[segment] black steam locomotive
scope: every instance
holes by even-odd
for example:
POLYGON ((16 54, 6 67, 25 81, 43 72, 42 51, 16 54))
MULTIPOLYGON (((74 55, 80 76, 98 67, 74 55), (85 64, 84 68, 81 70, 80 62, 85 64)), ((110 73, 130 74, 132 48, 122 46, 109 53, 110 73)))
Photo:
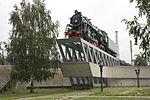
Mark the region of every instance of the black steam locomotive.
POLYGON ((82 38, 87 41, 91 43, 101 49, 107 52, 115 57, 116 57, 117 53, 117 47, 116 43, 115 43, 110 39, 105 31, 101 30, 95 26, 91 23, 90 19, 86 18, 88 17, 82 16, 82 13, 77 11, 78 10, 75 10, 75 14, 70 18, 70 24, 67 25, 65 33, 66 38, 82 38))

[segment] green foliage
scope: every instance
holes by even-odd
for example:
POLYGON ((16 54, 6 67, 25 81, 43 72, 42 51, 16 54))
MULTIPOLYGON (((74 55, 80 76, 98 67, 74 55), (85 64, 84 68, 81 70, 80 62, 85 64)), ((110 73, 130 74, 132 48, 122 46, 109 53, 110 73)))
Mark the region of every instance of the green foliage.
POLYGON ((131 3, 135 1, 137 3, 136 8, 138 8, 139 11, 138 16, 134 16, 134 19, 131 21, 129 21, 126 19, 123 20, 127 26, 127 28, 129 31, 129 35, 133 35, 133 36, 135 40, 135 44, 137 44, 139 39, 140 41, 141 39, 140 46, 140 50, 141 48, 144 52, 146 58, 150 57, 150 48, 149 50, 150 44, 150 0, 130 0, 131 3), (139 23, 139 19, 141 18, 145 18, 146 19, 146 23, 145 24, 141 23, 139 23))
POLYGON ((50 64, 54 63, 54 59, 56 64, 58 63, 58 53, 56 45, 56 39, 58 35, 58 31, 59 23, 57 22, 54 23, 51 18, 49 10, 46 10, 44 2, 42 2, 39 0, 33 0, 33 4, 27 3, 23 0, 20 4, 20 8, 16 5, 14 6, 15 10, 11 12, 9 21, 12 26, 13 26, 9 36, 10 41, 7 46, 8 60, 15 65, 11 74, 11 78, 16 80, 18 81, 27 82, 31 82, 31 85, 33 85, 32 82, 36 80, 36 81, 40 81, 49 79, 53 77, 54 77, 55 72, 51 72, 48 67, 44 67, 46 66, 50 66, 50 64))
POLYGON ((125 64, 126 62, 125 61, 120 59, 120 61, 119 59, 120 64, 125 64))
POLYGON ((2 47, 3 42, 0 42, 0 64, 3 65, 4 65, 4 49, 2 47))
POLYGON ((119 61, 121 66, 132 66, 130 64, 125 62, 125 61, 120 59, 119 61))
POLYGON ((145 58, 144 60, 144 57, 141 55, 138 54, 134 56, 136 56, 136 57, 134 61, 134 65, 137 66, 147 66, 147 62, 145 58))
POLYGON ((0 42, 0 64, 2 64, 2 47, 1 46, 2 42, 0 42))

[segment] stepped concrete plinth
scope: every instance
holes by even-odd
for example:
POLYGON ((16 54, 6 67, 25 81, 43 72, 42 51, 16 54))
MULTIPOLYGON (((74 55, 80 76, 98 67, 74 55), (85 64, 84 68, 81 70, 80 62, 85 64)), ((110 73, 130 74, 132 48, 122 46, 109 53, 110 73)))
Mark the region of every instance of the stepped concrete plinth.
POLYGON ((6 86, 9 81, 10 79, 11 66, 1 65, 0 66, 0 92, 5 86, 5 84, 6 86))
MULTIPOLYGON (((35 87, 42 87, 40 88, 48 87, 52 88, 63 87, 70 87, 71 85, 69 78, 65 77, 63 77, 61 69, 57 68, 59 69, 56 69, 56 73, 54 77, 54 78, 51 79, 46 81, 38 82, 34 82, 35 87)), ((28 86, 29 87, 30 87, 29 83, 28 86)))
MULTIPOLYGON (((56 76, 55 74, 54 78, 51 79, 46 81, 39 82, 35 82, 34 85, 36 87, 42 87, 40 88, 44 87, 42 88, 47 87, 69 87, 71 86, 70 82, 68 78, 63 77, 62 73, 60 69, 57 69, 56 72, 56 76)), ((11 66, 0 65, 0 90, 4 88, 2 87, 5 87, 10 80, 10 78, 11 66)), ((15 83, 13 84, 14 88, 19 89, 24 89, 28 87, 30 87, 30 83, 20 82, 15 83)), ((56 70, 52 68, 50 68, 53 70, 56 70)))
MULTIPOLYGON (((137 86, 137 76, 135 70, 135 69, 139 68, 140 70, 139 79, 140 77, 140 85, 143 86, 150 86, 150 67, 146 66, 147 67, 141 66, 136 67, 134 66, 104 66, 103 69, 103 78, 105 78, 107 82, 107 86, 137 86)), ((78 77, 86 77, 84 76, 93 77, 100 77, 100 69, 99 65, 94 63, 88 62, 63 62, 61 65, 61 69, 64 77, 71 77, 69 76, 78 77)))

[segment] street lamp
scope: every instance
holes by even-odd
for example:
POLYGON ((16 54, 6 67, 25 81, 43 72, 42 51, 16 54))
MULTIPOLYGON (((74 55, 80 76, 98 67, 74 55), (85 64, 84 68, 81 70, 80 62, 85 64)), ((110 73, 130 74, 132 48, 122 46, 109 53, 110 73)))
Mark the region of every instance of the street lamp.
POLYGON ((139 88, 140 87, 139 82, 139 78, 140 70, 141 69, 137 68, 135 70, 137 77, 137 87, 139 88))
POLYGON ((100 69, 100 73, 101 81, 101 92, 103 92, 103 79, 102 75, 103 69, 103 62, 101 61, 99 65, 100 69))

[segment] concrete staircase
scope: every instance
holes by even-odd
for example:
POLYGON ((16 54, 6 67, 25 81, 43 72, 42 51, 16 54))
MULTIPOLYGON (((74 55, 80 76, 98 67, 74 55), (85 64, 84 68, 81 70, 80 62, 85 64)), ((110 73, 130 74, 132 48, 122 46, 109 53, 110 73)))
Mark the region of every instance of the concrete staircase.
POLYGON ((6 85, 10 82, 10 78, 11 66, 1 65, 0 66, 0 92, 1 92, 6 89, 6 85))

